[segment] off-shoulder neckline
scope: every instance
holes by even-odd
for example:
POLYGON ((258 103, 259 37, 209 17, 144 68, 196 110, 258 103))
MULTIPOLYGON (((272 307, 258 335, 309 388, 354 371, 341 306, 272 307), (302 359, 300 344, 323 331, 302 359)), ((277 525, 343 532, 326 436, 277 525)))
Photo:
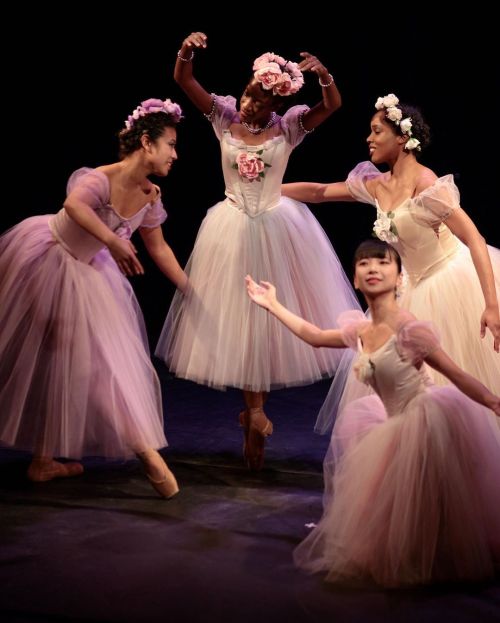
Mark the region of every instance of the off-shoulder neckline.
MULTIPOLYGON (((139 214, 148 207, 152 207, 160 197, 159 193, 155 200, 147 202, 140 208, 130 217, 126 217, 120 214, 109 200, 105 207, 111 209, 118 218, 123 221, 131 221, 139 214)), ((107 175, 101 171, 94 169, 89 170, 105 178, 107 185, 109 199, 111 190, 110 181, 107 175)))
MULTIPOLYGON (((438 184, 438 183, 442 183, 450 179, 454 184, 453 174, 446 174, 436 178, 433 183, 414 195, 407 197, 403 200, 395 207, 390 210, 386 211, 381 208, 380 203, 377 198, 368 191, 366 184, 367 180, 363 180, 363 185, 366 191, 373 201, 378 210, 384 214, 388 214, 397 210, 409 201, 414 201, 416 200, 438 184)), ((369 161, 365 161, 379 174, 382 175, 383 173, 369 161)))

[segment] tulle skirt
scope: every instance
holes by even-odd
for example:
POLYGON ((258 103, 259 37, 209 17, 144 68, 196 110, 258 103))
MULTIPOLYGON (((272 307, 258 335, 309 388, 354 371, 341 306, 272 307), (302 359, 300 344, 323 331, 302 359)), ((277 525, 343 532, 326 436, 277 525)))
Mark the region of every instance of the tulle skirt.
POLYGON ((156 352, 178 376, 221 389, 231 386, 253 391, 265 391, 275 388, 310 383, 333 374, 342 354, 332 349, 315 349, 297 338, 269 313, 252 302, 246 292, 244 278, 248 273, 256 280, 270 281, 276 286, 279 299, 289 309, 322 328, 335 328, 337 315, 344 310, 359 308, 358 302, 327 236, 315 218, 305 205, 283 197, 279 205, 253 218, 224 201, 209 210, 201 226, 193 251, 186 267, 192 290, 187 296, 177 293, 170 308, 156 352))
POLYGON ((128 457, 149 447, 158 448, 165 446, 159 381, 148 355, 142 316, 130 285, 120 272, 107 250, 100 251, 89 265, 77 260, 54 240, 48 226, 49 215, 27 219, 0 237, 0 401, 0 443, 41 455, 78 458, 84 455, 128 457))
POLYGON ((371 584, 392 587, 452 580, 481 580, 492 576, 500 560, 500 431, 491 412, 470 400, 453 387, 433 387, 414 398, 404 413, 387 419, 381 402, 370 396, 371 409, 357 412, 357 424, 344 431, 344 453, 328 486, 331 494, 320 523, 295 551, 295 564, 311 572, 325 571, 327 581, 352 585, 371 584))
MULTIPOLYGON (((485 337, 480 339, 480 321, 484 308, 484 299, 477 274, 468 249, 465 245, 460 245, 459 251, 439 270, 414 286, 408 284, 400 301, 400 306, 412 312, 418 320, 431 320, 438 330, 442 348, 460 367, 479 380, 495 394, 500 396, 500 356, 493 348, 494 341, 491 333, 488 329, 485 337)), ((327 397, 320 411, 316 425, 317 432, 324 433, 329 429, 336 417, 343 413, 348 405, 355 400, 372 393, 371 389, 357 380, 352 372, 352 365, 357 355, 350 350, 345 352, 327 397)), ((488 246, 489 253, 494 271, 497 295, 500 299, 500 249, 488 246)), ((429 373, 435 383, 439 385, 449 384, 449 380, 429 367, 429 373)))

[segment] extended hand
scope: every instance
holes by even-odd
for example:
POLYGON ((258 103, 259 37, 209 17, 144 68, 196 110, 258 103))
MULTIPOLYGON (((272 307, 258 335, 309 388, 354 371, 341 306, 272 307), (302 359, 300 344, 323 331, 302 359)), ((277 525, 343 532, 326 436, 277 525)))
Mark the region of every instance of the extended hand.
POLYGON ((276 288, 270 283, 262 280, 258 285, 249 274, 245 278, 248 294, 251 299, 260 306, 266 309, 270 309, 273 303, 276 302, 276 288))
POLYGON ((300 55, 303 59, 298 66, 302 72, 309 71, 313 72, 317 74, 319 78, 328 78, 329 73, 326 67, 314 56, 307 52, 301 52, 300 55))
POLYGON ((136 256, 137 250, 130 240, 121 239, 117 235, 108 246, 109 251, 120 269, 125 275, 131 276, 140 274, 144 274, 144 269, 136 256))
POLYGON ((483 339, 486 333, 486 327, 490 330, 494 338, 494 348, 496 352, 500 352, 500 318, 499 311, 498 307, 490 308, 487 307, 484 311, 481 317, 481 327, 480 334, 483 339))
POLYGON ((182 47, 190 48, 194 47, 199 48, 207 48, 207 36, 202 32, 194 32, 184 39, 182 47))

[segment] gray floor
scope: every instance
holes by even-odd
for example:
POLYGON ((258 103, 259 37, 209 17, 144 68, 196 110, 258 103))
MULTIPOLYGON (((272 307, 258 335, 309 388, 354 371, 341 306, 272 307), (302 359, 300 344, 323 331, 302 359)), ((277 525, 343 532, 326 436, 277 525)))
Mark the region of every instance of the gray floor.
POLYGON ((266 410, 275 423, 275 433, 269 443, 265 470, 256 476, 245 471, 240 457, 242 438, 236 421, 242 399, 237 391, 217 392, 182 381, 163 378, 169 447, 164 453, 179 480, 182 492, 170 502, 156 497, 136 461, 120 464, 88 459, 85 474, 78 478, 34 485, 24 479, 28 457, 8 451, 0 452, 0 616, 2 621, 24 622, 105 621, 152 621, 227 622, 284 621, 297 622, 418 621, 491 622, 500 620, 500 581, 480 586, 444 586, 408 591, 352 591, 325 586, 320 577, 309 577, 293 567, 292 551, 308 531, 305 525, 320 518, 322 488, 321 461, 328 440, 311 433, 315 414, 327 390, 327 383, 276 392, 271 397, 266 410))

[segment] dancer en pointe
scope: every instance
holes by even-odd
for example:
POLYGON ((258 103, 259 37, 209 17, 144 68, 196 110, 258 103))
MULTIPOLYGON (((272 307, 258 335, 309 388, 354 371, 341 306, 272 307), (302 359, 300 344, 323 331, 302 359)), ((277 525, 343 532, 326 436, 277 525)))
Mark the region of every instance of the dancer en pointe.
POLYGON ((192 73, 195 54, 207 47, 207 35, 197 32, 186 37, 178 54, 174 78, 195 105, 209 119, 220 142, 226 198, 210 209, 201 225, 192 254, 186 267, 191 287, 189 296, 175 295, 155 352, 177 376, 220 389, 230 386, 243 389, 245 408, 239 415, 244 434, 244 457, 249 468, 257 470, 263 466, 265 438, 273 432, 273 425, 263 409, 268 392, 275 388, 308 384, 334 374, 340 355, 332 351, 319 352, 289 335, 278 322, 251 304, 241 286, 242 279, 249 272, 263 279, 273 279, 279 286, 287 305, 298 313, 308 313, 319 326, 329 326, 339 312, 357 306, 357 300, 328 238, 315 218, 305 205, 281 196, 280 187, 290 154, 311 131, 327 119, 341 104, 340 94, 326 67, 313 55, 302 51, 300 63, 288 61, 276 54, 266 53, 255 59, 251 77, 238 101, 233 97, 214 95, 206 91, 192 73), (285 108, 304 83, 304 72, 314 73, 319 82, 320 100, 313 108, 302 105, 285 108))

